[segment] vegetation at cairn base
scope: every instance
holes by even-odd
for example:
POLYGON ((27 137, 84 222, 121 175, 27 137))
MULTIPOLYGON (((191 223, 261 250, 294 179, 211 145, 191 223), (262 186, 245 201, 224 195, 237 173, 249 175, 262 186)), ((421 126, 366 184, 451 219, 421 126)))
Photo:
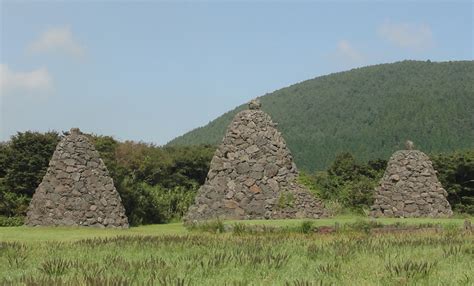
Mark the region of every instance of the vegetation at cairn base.
POLYGON ((24 223, 24 217, 20 216, 13 216, 9 217, 3 216, 0 215, 0 227, 7 227, 22 226, 24 223))
MULTIPOLYGON (((387 160, 394 151, 403 148, 402 144, 407 139, 413 140, 420 149, 427 153, 445 152, 474 147, 474 67, 474 61, 446 62, 436 63, 432 62, 405 61, 366 67, 319 77, 287 87, 261 97, 262 109, 270 114, 285 138, 299 168, 310 172, 326 169, 334 160, 336 155, 342 152, 349 152, 356 155, 356 159, 361 162, 383 158, 387 160)), ((168 146, 211 144, 215 145, 220 143, 230 122, 236 113, 247 107, 245 104, 223 115, 203 127, 198 128, 169 142, 168 146)))
POLYGON ((458 224, 445 226, 436 231, 415 232, 408 235, 390 234, 374 235, 357 226, 357 221, 351 224, 351 230, 323 235, 304 231, 304 220, 298 232, 271 232, 251 233, 244 231, 229 233, 186 232, 184 229, 174 234, 165 234, 166 229, 174 224, 139 227, 126 230, 110 230, 71 228, 13 228, 5 234, 18 233, 18 240, 0 240, 0 285, 55 285, 59 284, 90 285, 314 285, 472 285, 474 278, 472 271, 474 250, 473 246, 474 236, 461 230, 458 224), (21 232, 27 235, 47 235, 51 238, 46 241, 31 237, 27 242, 21 232), (84 232, 90 232, 89 236, 84 236, 84 232), (83 234, 80 239, 76 232, 83 234))

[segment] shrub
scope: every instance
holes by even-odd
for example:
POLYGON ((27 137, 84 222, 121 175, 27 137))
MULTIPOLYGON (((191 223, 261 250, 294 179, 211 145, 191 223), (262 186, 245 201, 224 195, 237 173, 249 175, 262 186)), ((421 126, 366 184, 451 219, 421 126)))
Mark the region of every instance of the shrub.
POLYGON ((448 193, 448 200, 455 211, 465 213, 474 214, 474 151, 473 149, 461 152, 456 152, 449 154, 441 154, 432 157, 434 167, 438 172, 438 178, 448 193))
POLYGON ((118 188, 131 225, 136 225, 156 223, 163 223, 179 219, 184 215, 194 199, 197 189, 197 185, 190 189, 183 187, 175 187, 172 189, 167 189, 158 185, 152 186, 145 183, 137 183, 130 179, 126 179, 118 188))
POLYGON ((22 226, 24 223, 24 217, 10 217, 0 216, 0 227, 11 227, 22 226))

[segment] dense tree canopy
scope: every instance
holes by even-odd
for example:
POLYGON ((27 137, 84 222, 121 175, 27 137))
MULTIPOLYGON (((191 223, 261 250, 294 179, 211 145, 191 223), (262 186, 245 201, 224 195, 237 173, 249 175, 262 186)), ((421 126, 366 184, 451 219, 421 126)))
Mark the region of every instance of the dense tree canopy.
MULTIPOLYGON (((308 80, 265 95, 261 98, 263 110, 270 114, 285 138, 295 158, 296 163, 301 169, 311 172, 328 168, 340 152, 351 152, 359 162, 377 159, 388 159, 391 154, 402 147, 403 142, 407 139, 413 140, 419 149, 427 153, 450 152, 474 147, 474 76, 474 61, 435 63, 431 62, 405 61, 361 68, 308 80)), ((228 125, 236 113, 247 106, 242 105, 211 122, 171 141, 168 145, 218 144, 222 139, 228 125)))
POLYGON ((449 154, 444 154, 433 156, 433 163, 436 170, 438 170, 438 176, 442 184, 446 189, 448 193, 448 199, 452 205, 456 210, 469 213, 474 215, 474 150, 469 150, 465 152, 456 152, 449 154))
POLYGON ((46 172, 46 168, 60 138, 59 134, 55 132, 50 132, 43 134, 35 132, 25 132, 14 135, 8 143, 2 143, 0 146, 0 212, 9 216, 14 215, 23 214, 26 210, 27 204, 39 183, 46 172))

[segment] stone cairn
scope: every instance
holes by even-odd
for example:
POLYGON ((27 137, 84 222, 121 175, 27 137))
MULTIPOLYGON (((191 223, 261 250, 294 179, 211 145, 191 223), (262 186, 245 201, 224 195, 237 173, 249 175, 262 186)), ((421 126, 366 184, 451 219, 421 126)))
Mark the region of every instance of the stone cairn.
POLYGON ((211 219, 256 219, 311 218, 318 218, 327 215, 321 203, 306 189, 295 182, 298 174, 291 154, 283 138, 268 114, 260 110, 261 105, 258 100, 252 100, 249 104, 249 110, 245 110, 237 114, 228 128, 227 132, 221 144, 216 151, 210 165, 210 169, 205 184, 199 189, 195 200, 195 204, 191 206, 184 220, 188 223, 211 219))
POLYGON ((393 154, 388 163, 387 168, 379 185, 375 191, 375 201, 370 214, 375 217, 447 217, 452 215, 452 211, 449 203, 446 198, 447 194, 440 183, 437 178, 436 173, 428 156, 422 152, 417 150, 413 150, 414 146, 412 141, 406 141, 406 150, 397 151, 393 154))
POLYGON ((56 148, 46 173, 41 183, 35 192, 28 209, 26 223, 30 226, 56 226, 61 225, 72 226, 110 227, 128 228, 128 220, 119 195, 105 165, 97 152, 86 136, 82 134, 78 128, 72 128, 69 135, 63 138, 56 148))

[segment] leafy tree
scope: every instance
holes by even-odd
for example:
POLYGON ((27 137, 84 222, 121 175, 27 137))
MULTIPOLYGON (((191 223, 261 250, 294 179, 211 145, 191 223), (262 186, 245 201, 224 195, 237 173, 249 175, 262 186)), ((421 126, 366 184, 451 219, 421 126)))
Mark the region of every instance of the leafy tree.
POLYGON ((370 161, 366 164, 361 164, 357 163, 353 155, 347 152, 338 155, 327 171, 320 171, 315 173, 312 179, 303 173, 304 178, 301 182, 313 190, 323 199, 327 201, 339 202, 347 209, 359 212, 370 207, 373 202, 373 191, 375 187, 382 175, 386 165, 386 161, 380 160, 370 161))
POLYGON ((9 216, 18 215, 24 215, 32 195, 44 176, 50 159, 61 136, 56 132, 48 132, 44 134, 36 132, 29 132, 19 133, 11 137, 10 141, 1 145, 0 150, 0 196, 1 200, 0 207, 0 214, 9 216))
POLYGON ((26 195, 31 196, 41 181, 46 171, 49 162, 60 138, 59 134, 55 132, 50 132, 43 134, 36 132, 29 132, 19 133, 12 137, 6 152, 6 170, 4 170, 4 183, 8 191, 21 195, 26 195))
POLYGON ((328 173, 330 176, 337 177, 344 181, 354 180, 359 175, 359 171, 360 167, 357 164, 353 155, 347 152, 345 152, 336 156, 335 160, 329 168, 328 173))
POLYGON ((438 172, 438 177, 448 193, 448 200, 455 210, 472 214, 474 214, 474 150, 470 150, 465 152, 457 152, 450 154, 441 154, 433 157, 433 163, 435 168, 438 172))

